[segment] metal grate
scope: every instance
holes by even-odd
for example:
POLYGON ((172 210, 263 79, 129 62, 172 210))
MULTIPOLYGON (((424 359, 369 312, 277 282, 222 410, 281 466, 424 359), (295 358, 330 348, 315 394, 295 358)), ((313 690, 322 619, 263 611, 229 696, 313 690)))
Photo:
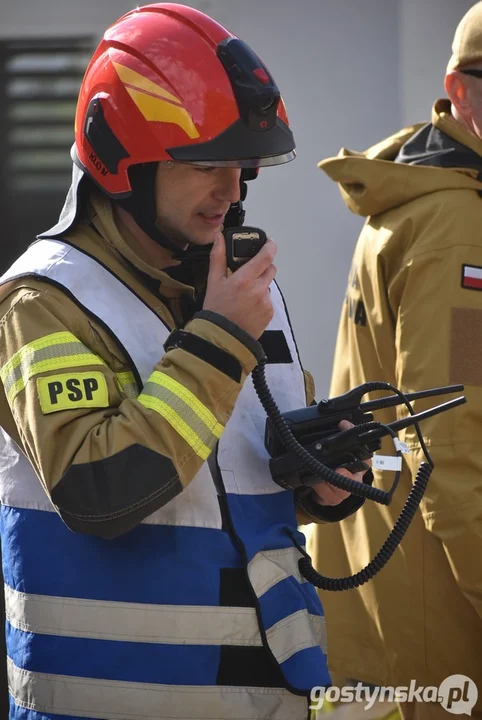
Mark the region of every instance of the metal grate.
POLYGON ((8 241, 3 237, 0 241, 0 269, 4 269, 34 239, 36 234, 55 222, 70 183, 71 171, 70 148, 73 141, 73 124, 78 90, 94 46, 93 38, 70 38, 61 40, 52 39, 4 41, 0 43, 0 144, 0 188, 3 205, 2 220, 8 229, 8 241))

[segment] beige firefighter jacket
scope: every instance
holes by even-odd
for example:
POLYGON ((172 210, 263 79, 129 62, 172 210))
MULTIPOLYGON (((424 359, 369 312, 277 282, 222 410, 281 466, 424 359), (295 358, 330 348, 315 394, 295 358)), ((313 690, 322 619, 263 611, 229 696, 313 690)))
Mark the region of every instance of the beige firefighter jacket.
MULTIPOLYGON (((164 418, 137 400, 134 377, 127 359, 108 331, 87 314, 59 288, 40 279, 29 277, 8 282, 0 288, 0 424, 24 451, 55 504, 55 489, 63 478, 68 491, 66 499, 71 507, 75 506, 79 481, 65 483, 66 476, 88 480, 90 464, 129 454, 131 446, 140 446, 148 458, 156 458, 166 471, 159 471, 160 485, 166 484, 166 493, 157 492, 152 502, 143 497, 141 487, 137 487, 138 498, 103 498, 107 503, 104 520, 97 519, 80 530, 110 537, 127 531, 189 484, 205 460, 164 418), (102 391, 81 406, 73 401, 69 407, 58 408, 39 394, 37 379, 66 373, 81 375, 86 371, 95 373, 102 391), (135 509, 140 502, 144 508, 141 514, 135 509), (116 506, 115 512, 108 510, 113 501, 116 506)), ((136 244, 126 228, 116 223, 112 206, 105 196, 93 192, 86 211, 66 237, 67 241, 97 259, 121 279, 173 330, 181 324, 181 296, 193 297, 194 289, 153 268, 135 251, 136 244), (159 293, 149 289, 139 273, 158 283, 159 293)), ((245 334, 230 332, 234 324, 218 323, 196 316, 186 326, 186 330, 230 357, 239 367, 239 378, 234 379, 214 365, 180 348, 172 350, 160 359, 156 369, 193 394, 219 425, 225 427, 244 381, 256 364, 253 348, 259 344, 245 334)), ((323 509, 313 501, 306 512, 299 501, 299 523, 322 521, 323 509)), ((315 394, 310 373, 305 372, 307 399, 310 404, 315 394)), ((70 519, 57 507, 67 524, 70 519)))
MULTIPOLYGON (((482 701, 482 293, 474 276, 482 275, 482 183, 477 170, 393 162, 402 147, 422 126, 408 128, 362 154, 343 149, 337 157, 320 162, 320 167, 338 184, 348 209, 367 218, 356 247, 339 328, 331 390, 333 397, 364 381, 386 380, 406 392, 463 382, 468 404, 423 422, 423 435, 436 464, 426 494, 402 544, 380 575, 357 590, 321 594, 327 617, 330 669, 342 676, 385 685, 407 685, 412 678, 425 685, 437 685, 451 674, 466 674, 479 685, 479 705, 482 701)), ((412 450, 405 456, 400 486, 389 508, 367 501, 360 511, 339 524, 313 528, 311 549, 317 568, 327 576, 347 576, 359 571, 377 553, 399 515, 423 458, 413 427, 399 434, 412 450)), ((471 151, 482 168, 482 143, 452 118, 448 101, 436 102, 431 123, 452 141, 471 151)), ((394 475, 376 472, 374 485, 388 490, 394 475)), ((388 421, 405 414, 402 409, 377 412, 377 419, 388 421)), ((438 402, 434 399, 415 402, 417 412, 438 402)), ((393 447, 385 443, 384 450, 393 455, 393 447)))

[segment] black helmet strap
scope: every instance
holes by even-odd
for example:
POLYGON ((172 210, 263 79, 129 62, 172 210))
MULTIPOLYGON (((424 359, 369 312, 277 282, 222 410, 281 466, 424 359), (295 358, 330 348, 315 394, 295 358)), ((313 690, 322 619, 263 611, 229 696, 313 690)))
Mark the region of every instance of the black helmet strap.
POLYGON ((159 230, 156 224, 156 202, 155 193, 157 162, 152 162, 134 165, 129 168, 129 175, 132 191, 127 198, 114 200, 117 204, 131 214, 138 226, 153 240, 161 246, 177 254, 180 250, 179 245, 159 230))

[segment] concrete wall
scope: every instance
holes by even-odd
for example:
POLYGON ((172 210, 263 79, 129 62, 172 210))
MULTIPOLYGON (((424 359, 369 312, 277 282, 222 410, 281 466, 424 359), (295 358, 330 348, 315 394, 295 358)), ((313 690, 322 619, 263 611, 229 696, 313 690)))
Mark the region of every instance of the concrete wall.
MULTIPOLYGON (((215 17, 252 45, 269 66, 282 91, 297 141, 298 159, 287 166, 265 169, 250 187, 247 205, 247 223, 260 225, 278 242, 278 278, 287 297, 304 364, 313 372, 318 386, 318 397, 327 394, 338 318, 352 252, 362 220, 350 214, 343 205, 336 187, 315 166, 319 159, 336 154, 341 146, 362 150, 405 124, 429 118, 431 103, 443 93, 442 77, 450 52, 451 39, 457 22, 472 3, 464 0, 239 0, 192 0, 191 4, 215 17)), ((0 14, 0 37, 50 36, 91 34, 98 37, 106 25, 134 5, 128 0, 25 0, 1 5, 0 14)))

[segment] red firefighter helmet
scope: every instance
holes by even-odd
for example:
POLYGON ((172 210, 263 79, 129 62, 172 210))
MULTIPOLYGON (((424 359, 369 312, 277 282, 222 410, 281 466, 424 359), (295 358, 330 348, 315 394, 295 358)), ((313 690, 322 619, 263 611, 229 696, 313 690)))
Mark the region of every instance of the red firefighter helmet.
POLYGON ((190 7, 171 3, 145 5, 124 15, 107 30, 86 71, 80 91, 76 114, 73 156, 76 163, 109 196, 116 199, 129 196, 132 189, 128 172, 131 166, 168 160, 213 165, 224 165, 251 168, 288 162, 295 157, 295 145, 279 90, 265 65, 246 44, 208 16, 190 7))

